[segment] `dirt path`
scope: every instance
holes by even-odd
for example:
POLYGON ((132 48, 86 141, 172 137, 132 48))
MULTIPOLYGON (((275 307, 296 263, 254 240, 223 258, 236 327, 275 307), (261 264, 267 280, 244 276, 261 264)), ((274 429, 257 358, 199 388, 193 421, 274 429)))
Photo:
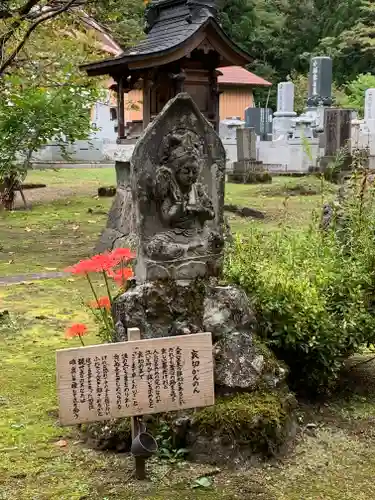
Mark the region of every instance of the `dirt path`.
MULTIPOLYGON (((92 185, 84 186, 78 183, 76 187, 64 187, 54 186, 29 190, 25 190, 24 193, 28 207, 32 207, 33 205, 47 203, 59 200, 67 199, 78 195, 81 196, 94 196, 97 194, 97 190, 92 185)), ((15 209, 24 208, 23 202, 19 193, 17 193, 15 204, 15 209)))
POLYGON ((63 272, 50 272, 46 273, 37 273, 22 275, 10 276, 4 277, 0 277, 0 286, 14 285, 32 281, 40 280, 53 279, 62 278, 67 275, 63 272))

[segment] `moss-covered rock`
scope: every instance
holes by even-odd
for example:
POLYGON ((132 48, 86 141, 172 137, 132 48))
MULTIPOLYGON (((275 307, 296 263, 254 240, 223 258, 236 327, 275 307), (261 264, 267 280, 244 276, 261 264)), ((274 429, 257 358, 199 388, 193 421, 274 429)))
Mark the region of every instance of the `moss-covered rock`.
POLYGON ((259 392, 238 394, 228 398, 219 398, 214 406, 205 408, 196 412, 192 421, 187 444, 191 452, 191 457, 196 460, 213 463, 247 460, 258 455, 267 456, 281 454, 290 440, 295 435, 296 427, 293 411, 295 407, 295 400, 292 395, 275 392, 259 392))

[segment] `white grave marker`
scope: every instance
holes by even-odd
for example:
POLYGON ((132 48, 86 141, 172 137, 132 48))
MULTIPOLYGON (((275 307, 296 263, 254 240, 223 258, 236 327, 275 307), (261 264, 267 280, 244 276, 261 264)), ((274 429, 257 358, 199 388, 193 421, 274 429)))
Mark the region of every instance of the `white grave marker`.
POLYGON ((277 139, 282 136, 285 136, 291 128, 292 120, 296 115, 294 111, 294 83, 289 81, 287 82, 282 82, 278 84, 277 105, 277 110, 273 116, 273 138, 277 139))

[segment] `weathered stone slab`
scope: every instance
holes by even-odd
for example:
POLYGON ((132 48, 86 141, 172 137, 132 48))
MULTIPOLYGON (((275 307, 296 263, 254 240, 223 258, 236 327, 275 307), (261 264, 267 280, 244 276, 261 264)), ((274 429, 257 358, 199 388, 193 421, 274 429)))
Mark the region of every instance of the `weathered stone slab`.
POLYGON ((95 248, 95 253, 100 253, 117 247, 128 246, 135 248, 137 243, 135 228, 135 213, 133 205, 131 188, 130 183, 130 162, 125 162, 117 161, 116 166, 117 188, 116 195, 109 213, 106 227, 103 231, 95 248))
POLYGON ((131 185, 136 221, 136 232, 138 243, 136 275, 139 282, 161 279, 193 279, 200 276, 215 276, 221 273, 224 241, 223 216, 225 165, 225 151, 219 137, 188 94, 182 93, 170 101, 154 121, 149 125, 136 145, 131 161, 131 185))
POLYGON ((256 143, 257 139, 256 134, 254 128, 238 128, 236 132, 237 142, 237 158, 239 162, 242 160, 256 160, 256 143))

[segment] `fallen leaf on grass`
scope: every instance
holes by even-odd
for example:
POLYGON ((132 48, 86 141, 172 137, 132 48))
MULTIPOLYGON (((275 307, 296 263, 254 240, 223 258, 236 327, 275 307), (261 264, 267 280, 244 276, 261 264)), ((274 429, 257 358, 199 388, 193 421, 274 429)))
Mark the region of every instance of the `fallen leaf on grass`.
POLYGON ((25 231, 27 232, 31 232, 33 230, 31 228, 27 227, 25 227, 25 231))
POLYGON ((66 440, 60 440, 54 444, 56 445, 54 446, 62 447, 66 447, 68 443, 66 440))
POLYGON ((87 222, 90 223, 95 224, 98 222, 95 220, 88 220, 87 222))
POLYGON ((55 267, 45 267, 44 269, 48 271, 57 271, 57 268, 55 267))
POLYGON ((8 264, 13 264, 14 262, 13 258, 12 260, 10 260, 9 259, 8 264))
POLYGON ((192 487, 193 488, 208 488, 212 486, 213 482, 211 478, 207 477, 200 477, 193 482, 192 487))
POLYGON ((24 424, 12 424, 11 423, 10 428, 15 429, 21 429, 25 427, 24 424))
POLYGON ((79 225, 76 225, 72 227, 73 231, 77 231, 80 227, 79 225))

